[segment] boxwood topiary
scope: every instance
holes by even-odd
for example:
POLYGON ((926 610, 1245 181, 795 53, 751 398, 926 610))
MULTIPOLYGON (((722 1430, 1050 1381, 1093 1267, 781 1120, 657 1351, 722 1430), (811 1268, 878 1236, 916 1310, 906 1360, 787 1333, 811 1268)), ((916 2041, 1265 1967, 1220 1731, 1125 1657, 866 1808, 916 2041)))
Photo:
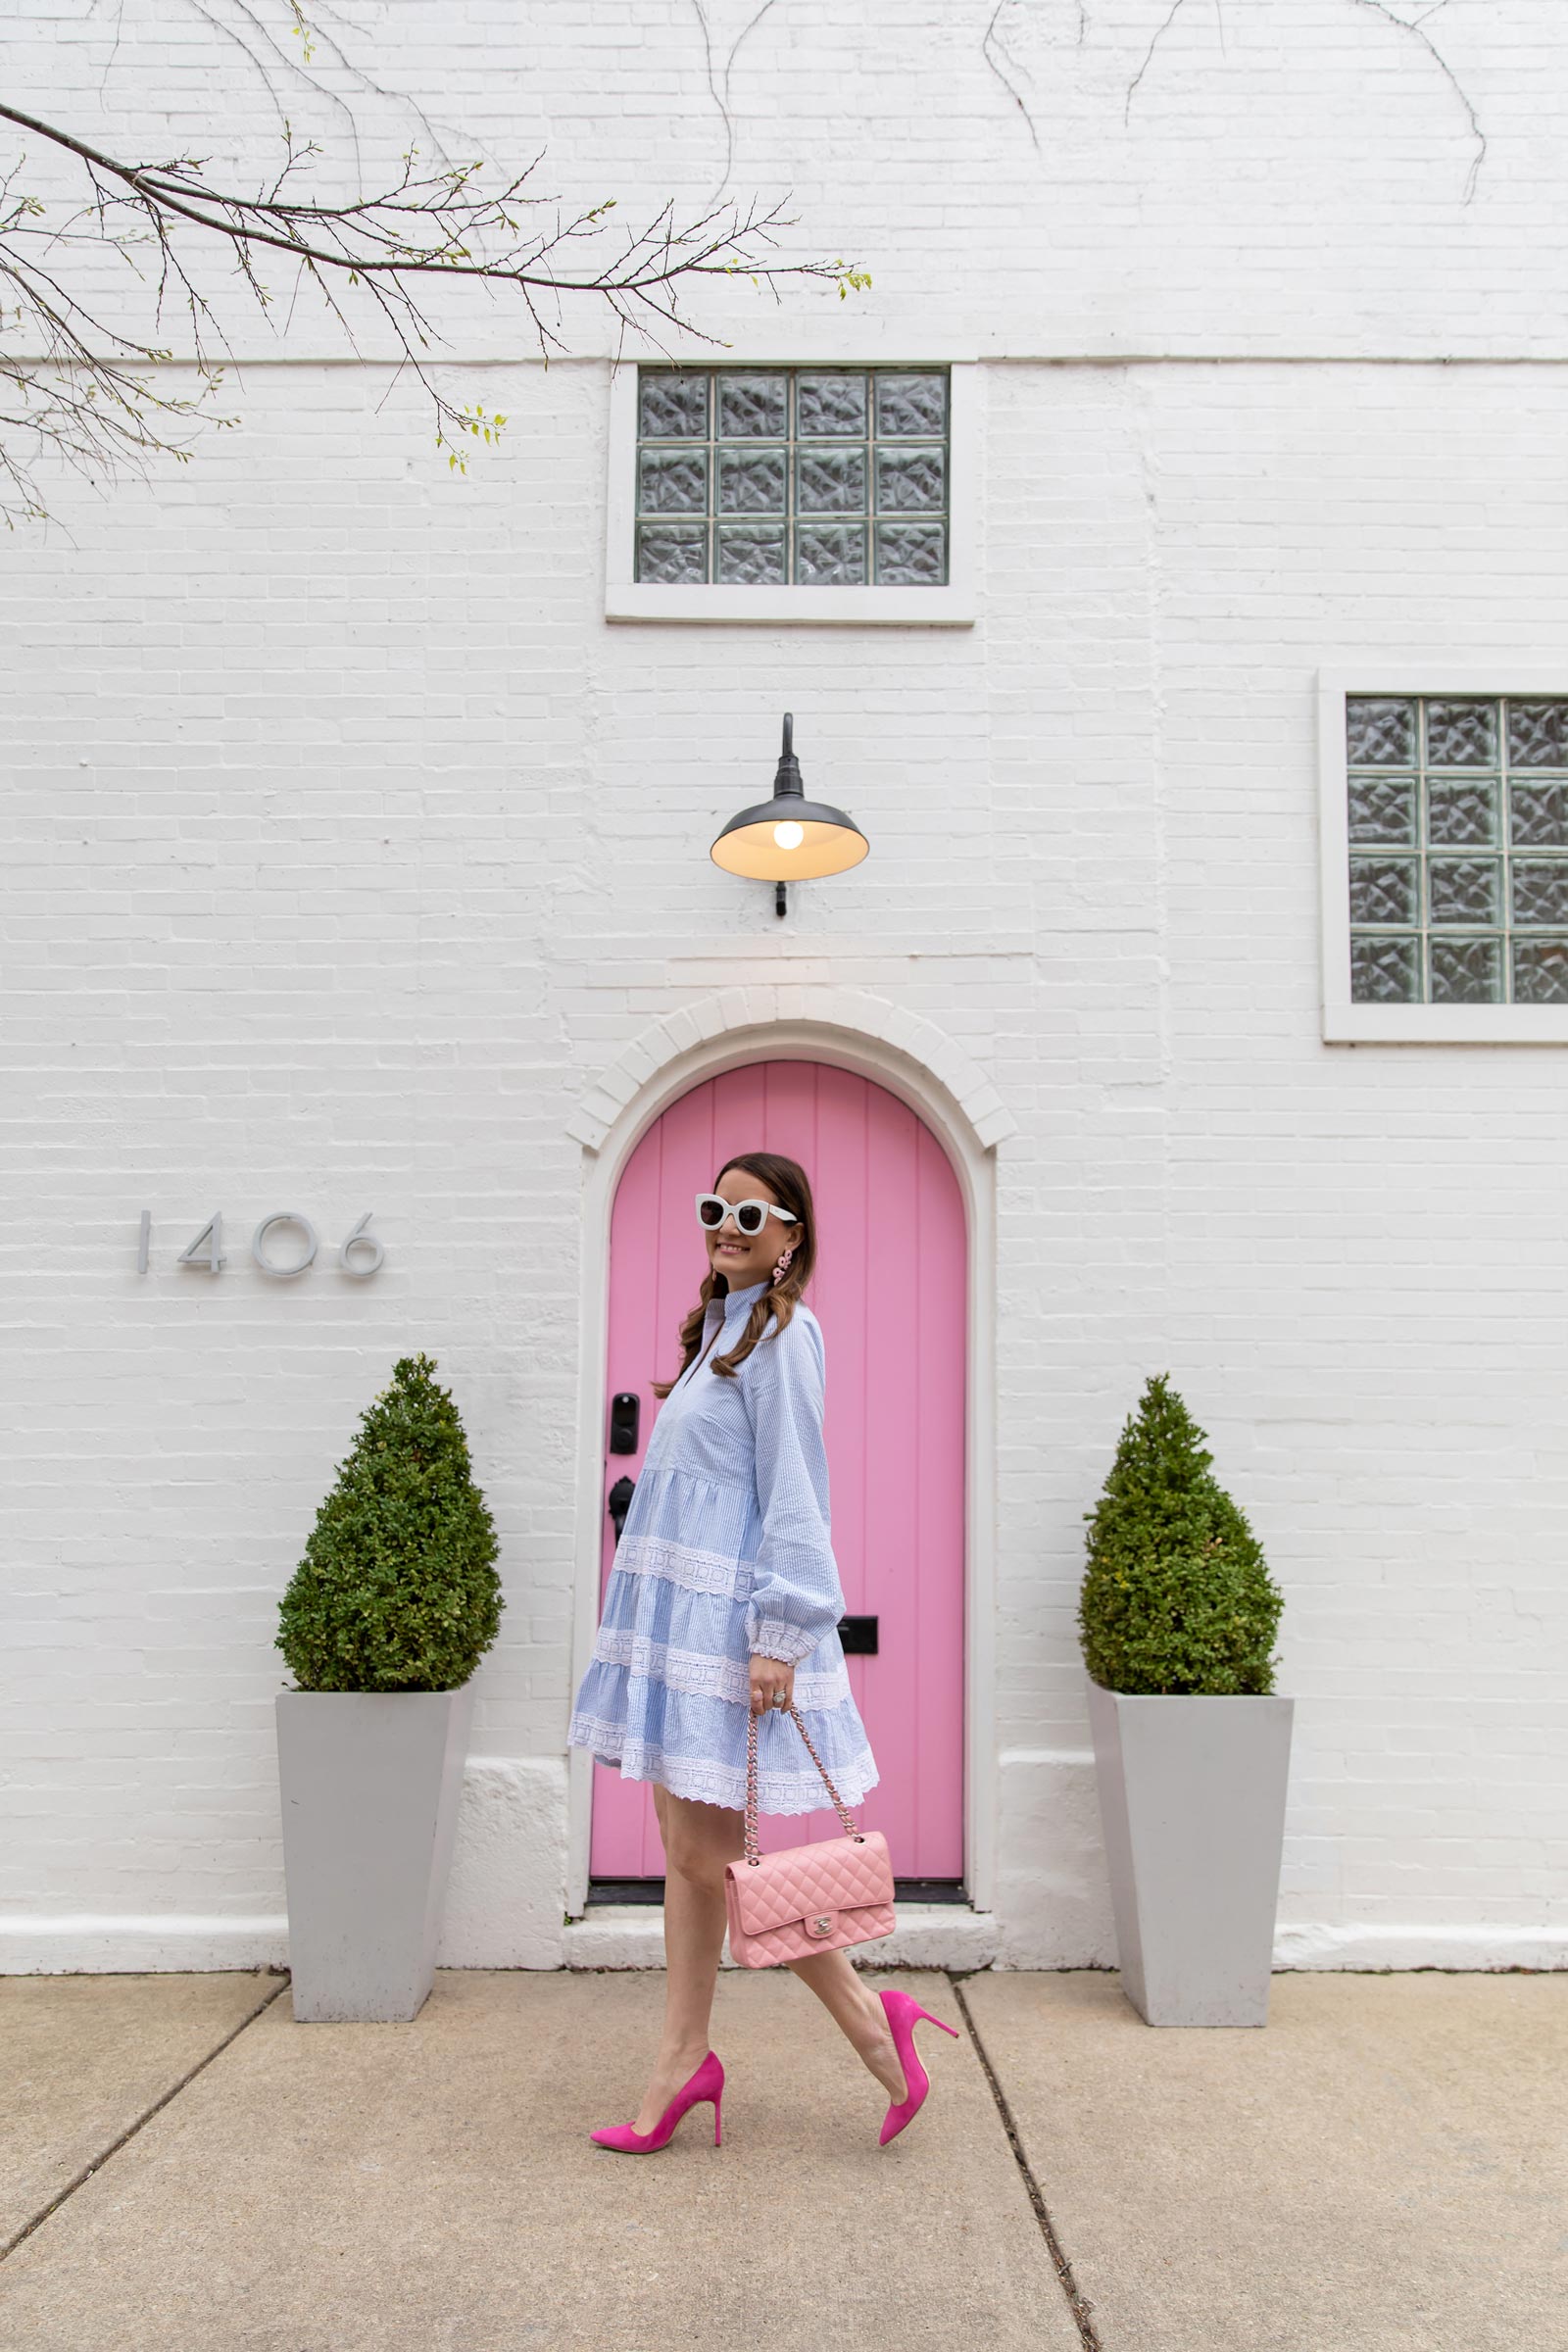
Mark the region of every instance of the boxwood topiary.
POLYGON ((472 1478, 466 1442, 453 1397, 435 1381, 435 1361, 421 1354, 397 1361, 390 1385, 362 1416, 361 1431, 318 1513, 305 1552, 282 1598, 277 1642, 301 1690, 315 1691, 429 1691, 455 1689, 466 1682, 498 1632, 502 1605, 494 1521, 472 1478))
POLYGON ((1088 1564, 1079 1599, 1078 1624, 1086 1666, 1095 1683, 1119 1692, 1216 1695, 1271 1693, 1273 1687, 1273 1642, 1283 1602, 1247 1517, 1211 1475, 1203 1436, 1163 1374, 1149 1378, 1138 1411, 1126 1423, 1098 1507, 1086 1513, 1088 1564))

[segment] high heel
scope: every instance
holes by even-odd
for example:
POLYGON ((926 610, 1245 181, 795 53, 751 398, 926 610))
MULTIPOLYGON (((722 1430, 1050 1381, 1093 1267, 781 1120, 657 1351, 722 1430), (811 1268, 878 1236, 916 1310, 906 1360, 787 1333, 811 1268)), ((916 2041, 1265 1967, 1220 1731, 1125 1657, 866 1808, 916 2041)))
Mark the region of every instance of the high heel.
POLYGON ((653 2132, 642 2135, 630 2124, 595 2129, 589 2135, 595 2142, 620 2152, 649 2153, 665 2146, 688 2109, 710 2100, 713 2107, 714 2146, 720 2145, 720 2104, 725 2073, 715 2053, 710 2050, 688 2081, 676 2091, 653 2132))
POLYGON ((959 2031, 924 2010, 911 1995, 898 1987, 881 1989, 879 1996, 887 2016, 906 2080, 907 2093, 903 2101, 890 2104, 881 2128, 879 2145, 886 2145, 904 2130, 923 2105, 930 2087, 929 2078, 914 2046, 914 2027, 921 2019, 934 2024, 957 2039, 959 2031))

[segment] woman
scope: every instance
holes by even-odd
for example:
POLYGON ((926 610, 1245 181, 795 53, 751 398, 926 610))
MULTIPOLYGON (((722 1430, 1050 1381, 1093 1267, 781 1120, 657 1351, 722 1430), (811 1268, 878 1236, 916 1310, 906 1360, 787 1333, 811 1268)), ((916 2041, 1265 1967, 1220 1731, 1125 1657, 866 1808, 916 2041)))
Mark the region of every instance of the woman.
MULTIPOLYGON (((664 2145, 688 2107, 711 2100, 717 2145, 723 2070, 709 2044, 710 2011, 726 1926, 724 1865, 742 1857, 749 1713, 759 1716, 760 1812, 804 1815, 825 1801, 821 1780, 785 1706, 796 1704, 841 1798, 853 1807, 880 1777, 848 1683, 836 1627, 845 1605, 829 1538, 827 1472, 823 1440, 824 1353, 820 1325, 802 1298, 817 1255, 814 1214, 807 1173, 790 1157, 756 1152, 731 1158, 697 1206, 710 1263, 697 1305, 682 1325, 683 1363, 674 1381, 652 1384, 663 1402, 625 1519, 591 1660, 578 1690, 567 1739, 631 1779, 651 1782, 665 1857, 666 2005, 662 2039, 635 2122, 592 2132, 600 2143, 637 2154, 664 2145)), ((911 2038, 919 2007, 905 1991, 872 1992, 841 1949, 787 1963, 822 2001, 890 2098, 882 2144, 913 2118, 929 2084, 911 2038)))

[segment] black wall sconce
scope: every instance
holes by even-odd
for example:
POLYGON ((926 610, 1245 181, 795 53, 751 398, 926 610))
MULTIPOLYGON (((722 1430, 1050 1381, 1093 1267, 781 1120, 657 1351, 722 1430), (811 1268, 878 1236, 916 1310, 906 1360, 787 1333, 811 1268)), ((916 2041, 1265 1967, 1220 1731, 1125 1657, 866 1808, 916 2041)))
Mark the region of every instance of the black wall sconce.
POLYGON ((744 809, 727 822, 711 847, 710 857, 722 869, 744 877, 775 882, 775 912, 781 916, 786 912, 785 887, 788 881, 822 877, 848 870, 868 856, 869 842, 844 810, 805 798, 800 767, 793 751, 793 716, 783 714, 782 750, 771 799, 744 809))

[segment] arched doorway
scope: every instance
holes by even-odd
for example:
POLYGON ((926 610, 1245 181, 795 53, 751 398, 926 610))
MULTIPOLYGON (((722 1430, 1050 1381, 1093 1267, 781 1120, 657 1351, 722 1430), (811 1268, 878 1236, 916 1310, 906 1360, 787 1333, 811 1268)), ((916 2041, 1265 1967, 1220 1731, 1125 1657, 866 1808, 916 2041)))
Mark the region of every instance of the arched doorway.
MULTIPOLYGON (((707 1257, 690 1207, 733 1151, 771 1149, 799 1157, 812 1178, 821 1248, 808 1300, 822 1325, 827 1353, 827 1432, 834 1547, 847 1603, 846 1650, 851 1680, 882 1775, 860 1817, 887 1834, 901 1879, 955 1884, 963 1880, 964 1502, 967 1239, 959 1182, 936 1136, 905 1102, 861 1074, 815 1060, 780 1059, 750 1062, 698 1084, 668 1107, 641 1138, 617 1183, 612 1223, 602 1579, 608 1577, 615 1543, 608 1496, 621 1477, 636 1477, 659 1405, 648 1384, 676 1370, 679 1321, 694 1302, 707 1257), (639 1397, 638 1446, 632 1454, 608 1452, 612 1398, 620 1392, 639 1397)), ((662 1876, 663 1858, 648 1787, 595 1764, 590 1877, 618 1886, 662 1876)), ((764 1846, 837 1833, 827 1805, 819 1814, 763 1824, 764 1846)))

